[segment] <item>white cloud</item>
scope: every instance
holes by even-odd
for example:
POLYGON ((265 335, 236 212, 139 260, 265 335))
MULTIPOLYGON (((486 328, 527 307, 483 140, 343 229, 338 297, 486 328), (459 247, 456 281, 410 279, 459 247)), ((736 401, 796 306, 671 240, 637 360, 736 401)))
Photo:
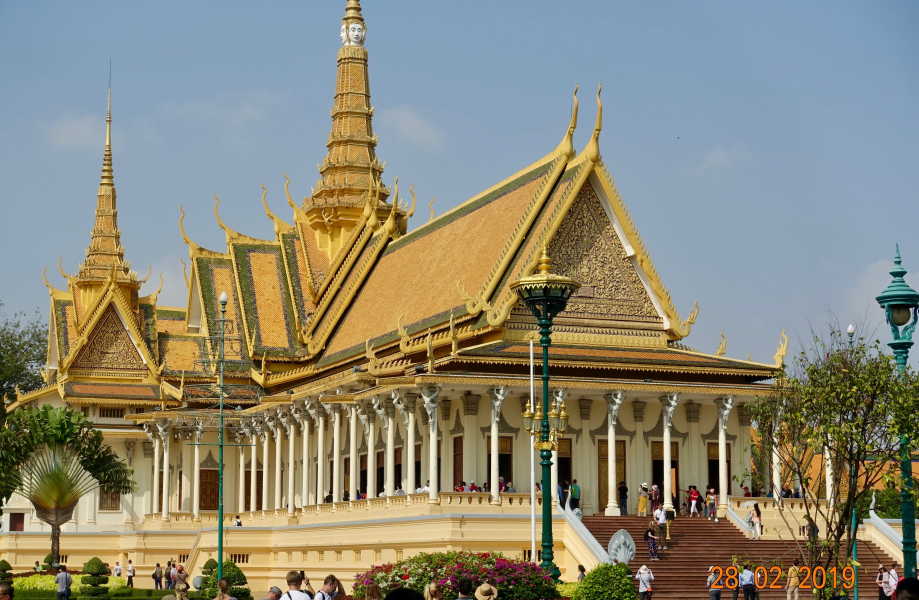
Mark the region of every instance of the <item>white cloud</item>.
POLYGON ((746 147, 740 144, 735 144, 729 147, 717 146, 707 153, 699 165, 685 169, 685 173, 690 176, 699 176, 710 172, 723 170, 729 167, 739 164, 752 162, 752 158, 746 147))
POLYGON ((44 123, 39 125, 52 147, 64 150, 81 150, 89 148, 101 149, 104 144, 105 136, 105 120, 96 116, 86 115, 79 116, 67 115, 52 123, 44 123))
MULTIPOLYGON (((892 278, 889 272, 893 266, 892 260, 879 260, 869 265, 863 272, 856 283, 846 292, 844 308, 841 315, 846 315, 848 319, 861 319, 866 317, 883 325, 883 317, 875 299, 890 283, 892 278)), ((908 273, 905 278, 908 284, 916 290, 919 285, 919 278, 913 273, 908 273)))
POLYGON ((393 132, 397 138, 427 150, 440 150, 445 144, 445 133, 435 125, 417 113, 415 109, 407 106, 401 106, 390 109, 382 109, 377 112, 377 124, 382 128, 393 132))

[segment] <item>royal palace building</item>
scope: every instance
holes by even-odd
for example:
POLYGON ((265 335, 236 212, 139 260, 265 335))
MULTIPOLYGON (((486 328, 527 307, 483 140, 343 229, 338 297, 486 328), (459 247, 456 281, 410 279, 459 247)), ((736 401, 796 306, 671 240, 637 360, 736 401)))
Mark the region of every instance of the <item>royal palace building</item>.
MULTIPOLYGON (((219 375, 224 375, 224 502, 227 526, 239 515, 244 527, 227 529, 227 552, 250 565, 251 578, 281 578, 291 568, 350 574, 421 550, 469 548, 529 553, 531 491, 541 477, 531 475, 532 441, 521 420, 531 396, 530 347, 538 342, 536 322, 510 285, 533 271, 545 248, 554 271, 582 284, 555 322, 549 356, 552 402, 571 416, 554 456, 551 487, 577 478, 584 515, 634 513, 640 483, 656 484, 679 504, 688 485, 714 485, 723 499, 739 494, 750 469, 750 419, 744 409, 780 370, 788 339, 779 346, 773 365, 741 360, 700 352, 686 345, 699 305, 684 317, 678 312, 601 157, 601 95, 589 144, 578 152, 571 139, 578 121, 578 99, 557 147, 449 212, 408 231, 417 200, 396 180, 386 185, 374 131, 364 20, 358 0, 348 0, 342 27, 327 154, 311 196, 297 203, 286 187, 287 219, 262 196, 262 207, 273 224, 273 239, 257 239, 227 227, 214 204, 215 219, 226 235, 226 248, 203 249, 181 230, 188 249, 187 302, 178 308, 158 304, 159 289, 141 296, 145 282, 131 268, 118 228, 111 142, 111 106, 94 222, 84 260, 60 290, 45 279, 51 300, 45 387, 7 400, 8 410, 27 405, 68 406, 83 411, 133 470, 138 489, 130 495, 90 493, 63 529, 62 553, 75 563, 106 551, 105 562, 133 560, 140 572, 176 557, 196 573, 215 552, 219 481, 219 375), (460 481, 490 488, 490 493, 455 491, 460 481), (617 502, 620 480, 630 489, 627 508, 617 502), (498 493, 499 476, 515 491, 498 493)), ((45 556, 48 530, 25 499, 14 495, 4 509, 0 552, 19 569, 45 556)), ((588 542, 559 515, 555 545, 563 572, 582 561, 588 542)))

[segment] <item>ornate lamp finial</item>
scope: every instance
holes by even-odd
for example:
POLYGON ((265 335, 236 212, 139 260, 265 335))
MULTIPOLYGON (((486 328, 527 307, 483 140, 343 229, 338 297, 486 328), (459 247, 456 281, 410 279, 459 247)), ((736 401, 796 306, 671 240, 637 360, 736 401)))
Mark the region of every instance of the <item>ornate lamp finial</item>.
POLYGON ((552 261, 548 254, 546 245, 543 246, 541 257, 538 262, 538 271, 543 274, 549 273, 551 271, 552 261))

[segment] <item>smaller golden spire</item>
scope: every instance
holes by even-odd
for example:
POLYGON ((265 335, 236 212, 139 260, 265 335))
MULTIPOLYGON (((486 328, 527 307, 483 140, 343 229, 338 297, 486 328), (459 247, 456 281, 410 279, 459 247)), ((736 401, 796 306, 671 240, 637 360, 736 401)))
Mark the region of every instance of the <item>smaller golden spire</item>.
POLYGON ((364 21, 361 12, 360 0, 348 0, 346 8, 346 13, 343 19, 343 24, 349 24, 353 22, 358 22, 364 26, 364 21))
POLYGON ((602 129, 602 103, 600 96, 602 89, 602 84, 598 88, 597 99, 598 107, 595 127, 590 142, 585 150, 587 154, 588 159, 595 163, 599 162, 600 158, 599 139, 600 133, 602 129))
POLYGON ((546 245, 543 245, 541 256, 538 262, 538 271, 542 274, 548 274, 551 270, 552 265, 552 261, 548 254, 547 247, 546 245))
POLYGON ((112 120, 111 113, 111 87, 108 88, 108 102, 106 124, 106 137, 102 175, 100 185, 113 186, 113 164, 111 144, 111 124, 112 120))

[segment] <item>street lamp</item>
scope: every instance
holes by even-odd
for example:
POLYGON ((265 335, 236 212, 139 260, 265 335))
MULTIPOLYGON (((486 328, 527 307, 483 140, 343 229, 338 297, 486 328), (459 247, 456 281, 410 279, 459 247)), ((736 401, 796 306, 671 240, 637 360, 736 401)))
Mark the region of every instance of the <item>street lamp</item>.
MULTIPOLYGON (((852 558, 854 562, 857 562, 857 512, 854 505, 852 509, 851 528, 851 534, 853 541, 852 558)), ((855 460, 850 461, 850 488, 853 498, 856 490, 855 471, 855 460)), ((848 338, 848 348, 851 353, 853 344, 855 329, 854 325, 850 323, 846 331, 848 338)), ((854 576, 855 580, 854 585, 854 599, 858 600, 859 595, 858 588, 858 570, 856 567, 854 576)))
MULTIPOLYGON (((919 294, 905 282, 904 276, 907 272, 901 265, 900 252, 897 244, 895 258, 895 267, 889 272, 893 279, 890 285, 876 299, 885 312, 887 322, 890 324, 893 340, 889 343, 900 371, 905 371, 909 350, 913 344, 912 337, 919 318, 919 294)), ((901 488, 902 535, 905 577, 916 577, 916 547, 914 506, 912 498, 912 483, 910 441, 907 436, 902 436, 900 444, 901 476, 903 480, 901 488)))
POLYGON ((542 561, 539 565, 557 581, 562 573, 554 563, 550 485, 546 484, 551 481, 552 452, 558 449, 558 438, 567 431, 568 419, 563 400, 549 408, 549 347, 551 343, 551 329, 554 317, 564 309, 571 295, 580 287, 579 283, 567 277, 550 273, 552 262, 544 246, 539 262, 537 272, 512 283, 511 287, 536 317, 540 335, 540 344, 542 348, 542 401, 535 415, 528 408, 523 414, 525 428, 534 439, 534 448, 540 451, 543 484, 542 521, 542 561))

